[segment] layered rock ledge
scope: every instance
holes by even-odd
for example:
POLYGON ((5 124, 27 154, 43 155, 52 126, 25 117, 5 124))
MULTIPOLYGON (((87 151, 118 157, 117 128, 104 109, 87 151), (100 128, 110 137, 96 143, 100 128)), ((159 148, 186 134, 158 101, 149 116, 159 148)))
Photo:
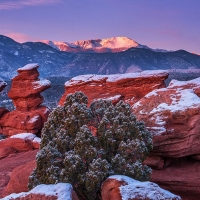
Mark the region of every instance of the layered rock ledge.
POLYGON ((128 103, 132 105, 143 97, 148 93, 156 89, 165 87, 164 79, 167 79, 168 75, 167 71, 161 70, 157 70, 153 71, 145 71, 138 73, 117 74, 113 75, 81 75, 73 78, 65 83, 65 94, 61 98, 59 105, 63 105, 67 95, 76 91, 81 91, 85 93, 88 97, 89 105, 93 100, 101 98, 106 99, 110 99, 114 103, 118 102, 119 100, 123 100, 128 103))

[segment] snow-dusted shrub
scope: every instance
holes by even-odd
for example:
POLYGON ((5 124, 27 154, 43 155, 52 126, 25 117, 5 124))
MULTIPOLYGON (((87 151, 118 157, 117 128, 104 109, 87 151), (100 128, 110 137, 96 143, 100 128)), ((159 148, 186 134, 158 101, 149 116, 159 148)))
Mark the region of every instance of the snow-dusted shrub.
POLYGON ((37 166, 31 175, 29 181, 29 187, 30 189, 39 184, 49 184, 63 182, 67 182, 72 184, 75 190, 81 199, 87 199, 89 200, 100 199, 100 187, 102 182, 109 176, 115 174, 121 174, 129 176, 138 180, 148 180, 150 177, 151 169, 141 164, 147 156, 152 147, 152 136, 146 129, 142 122, 138 122, 133 114, 129 105, 121 101, 114 107, 110 101, 102 100, 94 101, 88 109, 87 104, 87 98, 81 91, 67 96, 66 101, 63 107, 57 107, 50 115, 42 131, 42 135, 41 148, 36 157, 37 166))

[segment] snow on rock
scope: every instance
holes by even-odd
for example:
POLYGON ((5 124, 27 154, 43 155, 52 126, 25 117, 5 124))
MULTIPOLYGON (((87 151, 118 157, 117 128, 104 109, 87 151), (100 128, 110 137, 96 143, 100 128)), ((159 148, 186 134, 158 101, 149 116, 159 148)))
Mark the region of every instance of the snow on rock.
POLYGON ((41 142, 41 138, 37 137, 35 137, 32 142, 40 144, 41 142))
POLYGON ((21 134, 17 134, 10 137, 11 138, 19 138, 20 139, 33 141, 33 139, 37 136, 35 134, 29 133, 19 133, 21 134))
POLYGON ((121 95, 120 99, 132 105, 132 104, 136 102, 143 97, 148 93, 155 89, 166 87, 164 81, 168 76, 167 71, 163 70, 156 70, 154 71, 145 71, 138 73, 117 74, 113 75, 81 75, 73 78, 65 83, 65 94, 61 98, 59 105, 63 105, 67 95, 76 91, 82 91, 87 95, 89 100, 89 105, 93 100, 102 98, 107 99, 121 95))
POLYGON ((157 89, 151 92, 138 101, 135 105, 132 106, 132 109, 136 116, 138 120, 143 120, 148 128, 153 134, 153 142, 154 146, 153 153, 157 155, 169 157, 181 157, 190 155, 195 154, 200 154, 200 136, 199 132, 200 128, 200 85, 200 78, 189 81, 177 81, 173 80, 167 88, 157 89))
POLYGON ((39 117, 40 116, 35 116, 31 118, 28 122, 29 123, 33 123, 37 121, 39 117))
POLYGON ((43 80, 33 82, 32 85, 33 83, 33 89, 37 89, 43 87, 45 87, 46 88, 51 86, 51 82, 50 81, 46 79, 41 79, 43 80))
POLYGON ((188 81, 181 81, 175 80, 175 79, 171 81, 168 88, 173 88, 178 87, 180 87, 178 88, 192 85, 195 86, 199 86, 200 84, 200 78, 198 78, 188 81))
POLYGON ((125 79, 131 79, 142 78, 157 77, 167 76, 168 72, 167 70, 148 70, 144 71, 135 73, 117 74, 111 75, 98 75, 94 74, 84 75, 80 75, 71 79, 65 83, 66 88, 67 87, 84 84, 92 82, 100 82, 102 81, 111 82, 109 83, 114 82, 121 81, 125 79))
POLYGON ((114 176, 110 176, 107 180, 103 182, 102 187, 102 193, 101 191, 102 196, 102 200, 116 199, 127 200, 135 199, 156 200, 181 200, 180 196, 175 195, 168 191, 161 188, 156 184, 151 182, 141 182, 126 176, 120 175, 112 175, 114 176))
POLYGON ((28 64, 21 68, 18 68, 18 71, 29 70, 37 69, 39 66, 39 64, 37 63, 30 63, 32 64, 28 64))
MULTIPOLYGON (((29 133, 19 133, 21 134, 16 134, 7 139, 7 140, 17 139, 21 139, 16 141, 18 141, 18 143, 27 143, 28 147, 30 148, 30 147, 35 149, 39 149, 41 141, 41 138, 37 137, 35 134, 29 133)), ((11 141, 9 141, 11 146, 13 146, 11 141)), ((3 142, 6 143, 6 140, 3 142)), ((16 140, 12 141, 14 142, 16 140)), ((25 148, 27 148, 26 146, 25 148)))
POLYGON ((78 199, 72 188, 71 184, 65 183, 59 183, 54 185, 52 184, 48 185, 42 184, 37 186, 30 191, 28 192, 24 192, 17 194, 12 194, 6 197, 2 198, 2 200, 9 200, 11 199, 16 200, 14 199, 21 200, 27 200, 31 198, 34 199, 35 197, 35 199, 40 197, 40 199, 47 200, 51 198, 53 199, 62 200, 74 200, 78 199))

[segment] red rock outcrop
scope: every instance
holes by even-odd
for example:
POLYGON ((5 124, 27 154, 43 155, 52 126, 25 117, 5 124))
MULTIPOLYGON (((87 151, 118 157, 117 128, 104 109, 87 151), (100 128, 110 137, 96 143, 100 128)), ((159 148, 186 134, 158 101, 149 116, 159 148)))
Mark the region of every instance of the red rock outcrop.
POLYGON ((8 199, 17 200, 28 200, 32 199, 37 200, 56 200, 60 199, 75 200, 79 200, 71 185, 67 183, 60 183, 53 185, 54 184, 48 185, 43 184, 37 186, 30 191, 17 194, 12 194, 4 198, 1 199, 3 200, 10 200, 8 199))
POLYGON ((180 197, 169 192, 161 188, 156 184, 151 182, 141 182, 133 179, 126 176, 118 175, 113 175, 115 176, 111 176, 105 181, 104 181, 101 187, 101 192, 102 200, 120 200, 124 199, 135 200, 139 200, 139 199, 143 200, 162 199, 178 200, 182 199, 180 197))
POLYGON ((61 98, 59 105, 63 105, 66 97, 68 94, 73 93, 77 91, 81 91, 85 93, 88 97, 89 105, 93 100, 101 98, 108 99, 112 100, 114 104, 120 100, 123 100, 131 105, 136 102, 143 97, 148 93, 155 89, 166 87, 165 86, 164 80, 168 77, 168 73, 166 71, 156 70, 154 71, 145 71, 138 73, 119 74, 113 75, 83 75, 75 77, 65 83, 65 94, 61 98))
POLYGON ((131 107, 138 120, 143 120, 148 128, 153 134, 153 150, 150 157, 143 163, 148 165, 154 169, 153 172, 151 181, 155 182, 166 189, 171 191, 179 195, 186 200, 200 199, 200 174, 199 170, 200 164, 199 165, 200 153, 200 78, 189 81, 172 81, 167 88, 159 89, 152 91, 131 107))
POLYGON ((39 80, 38 75, 39 77, 39 73, 36 69, 40 66, 37 64, 29 64, 21 68, 18 69, 18 75, 12 79, 12 85, 11 89, 8 94, 8 95, 12 100, 16 108, 14 111, 6 113, 1 117, 0 121, 1 129, 1 133, 10 136, 19 133, 28 132, 36 134, 40 132, 42 128, 44 123, 47 119, 48 115, 50 111, 47 107, 39 105, 43 102, 43 98, 40 93, 50 87, 50 82, 47 80, 39 80))
POLYGON ((200 89, 200 78, 194 80, 186 82, 172 81, 168 87, 166 88, 155 90, 151 92, 135 104, 132 108, 138 120, 143 120, 148 128, 153 134, 153 145, 154 147, 152 152, 154 155, 166 157, 182 157, 192 155, 200 154, 200 93, 198 92, 200 89))

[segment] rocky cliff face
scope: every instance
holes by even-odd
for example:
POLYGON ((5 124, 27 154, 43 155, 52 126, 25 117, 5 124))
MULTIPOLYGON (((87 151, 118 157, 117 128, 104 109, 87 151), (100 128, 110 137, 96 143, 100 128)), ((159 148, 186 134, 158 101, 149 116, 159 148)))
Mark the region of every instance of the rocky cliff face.
POLYGON ((8 94, 8 95, 12 100, 16 108, 14 111, 5 113, 0 119, 1 129, 1 133, 10 136, 19 133, 28 132, 36 134, 39 133, 43 125, 47 118, 50 111, 47 107, 39 105, 43 102, 43 98, 40 93, 50 87, 50 82, 47 80, 39 80, 39 74, 37 70, 39 66, 38 64, 29 64, 21 68, 17 69, 19 74, 16 77, 12 79, 12 85, 11 89, 8 94))
POLYGON ((62 97, 59 103, 60 105, 64 105, 63 104, 67 95, 76 91, 82 91, 87 95, 89 100, 89 105, 93 100, 101 98, 113 100, 112 101, 115 105, 119 100, 123 100, 128 103, 132 105, 143 97, 152 90, 165 87, 164 80, 168 78, 168 74, 166 71, 156 70, 154 71, 144 71, 140 73, 134 73, 110 75, 84 75, 73 78, 65 83, 65 93, 62 97))

